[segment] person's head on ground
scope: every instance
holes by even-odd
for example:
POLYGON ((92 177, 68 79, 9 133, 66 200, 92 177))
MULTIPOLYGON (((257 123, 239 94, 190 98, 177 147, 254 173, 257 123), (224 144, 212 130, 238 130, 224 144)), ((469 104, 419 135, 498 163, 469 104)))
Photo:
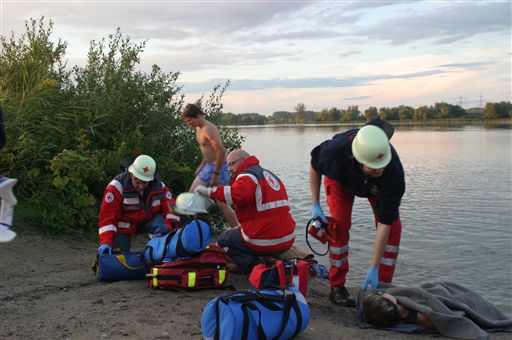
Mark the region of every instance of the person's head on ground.
POLYGON ((382 129, 374 125, 366 125, 359 130, 352 143, 352 153, 357 162, 361 164, 364 173, 372 177, 380 177, 391 160, 391 149, 387 135, 382 129))
POLYGON ((147 155, 139 155, 129 167, 128 170, 130 174, 133 187, 140 193, 142 194, 147 187, 148 187, 150 182, 154 180, 154 176, 156 169, 156 163, 153 158, 147 155))
POLYGON ((361 305, 362 315, 362 320, 375 326, 380 327, 392 327, 400 321, 400 314, 399 314, 397 301, 395 297, 389 294, 383 293, 369 293, 364 295, 361 305))
POLYGON ((194 128, 198 127, 202 119, 204 119, 204 114, 202 110, 197 105, 188 103, 185 107, 182 114, 182 118, 186 123, 188 125, 193 128, 194 128))
POLYGON ((229 153, 226 159, 228 170, 232 175, 236 173, 240 165, 243 161, 244 160, 250 156, 245 150, 241 149, 237 149, 229 153))

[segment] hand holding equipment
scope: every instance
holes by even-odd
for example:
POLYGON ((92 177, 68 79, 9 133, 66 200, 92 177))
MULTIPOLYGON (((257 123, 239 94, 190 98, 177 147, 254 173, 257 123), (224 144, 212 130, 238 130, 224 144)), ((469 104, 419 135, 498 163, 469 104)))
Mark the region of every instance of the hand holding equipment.
POLYGON ((112 254, 112 247, 110 245, 106 244, 103 244, 98 247, 98 253, 99 255, 104 254, 112 254))
POLYGON ((311 217, 313 219, 320 219, 322 223, 327 223, 328 221, 324 214, 319 202, 315 202, 312 206, 311 217))
POLYGON ((194 189, 194 193, 207 197, 210 197, 211 191, 212 193, 212 189, 211 187, 207 187, 203 185, 199 185, 194 189))

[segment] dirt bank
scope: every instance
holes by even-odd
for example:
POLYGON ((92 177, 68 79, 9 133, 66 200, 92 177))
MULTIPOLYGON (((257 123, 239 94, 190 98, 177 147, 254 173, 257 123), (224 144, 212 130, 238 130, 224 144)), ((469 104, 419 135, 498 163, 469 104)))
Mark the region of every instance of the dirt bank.
MULTIPOLYGON (((96 245, 93 241, 68 241, 58 238, 44 236, 18 226, 19 237, 13 242, 0 245, 0 316, 0 338, 22 338, 53 339, 57 338, 84 339, 118 338, 141 339, 201 339, 200 317, 202 309, 209 300, 226 292, 213 290, 189 292, 174 292, 149 289, 145 281, 128 281, 112 283, 97 282, 90 268, 95 255, 96 245)), ((401 339, 417 339, 430 337, 417 335, 413 336, 384 331, 362 330, 355 326, 354 309, 337 307, 327 301, 328 285, 326 281, 313 279, 310 283, 310 294, 308 298, 312 319, 308 328, 298 339, 371 339, 378 338, 401 339)), ((240 290, 250 288, 244 276, 231 275, 228 281, 240 290)), ((491 339, 507 339, 507 334, 494 334, 491 339)), ((138 236, 136 244, 143 245, 143 236, 138 236)))

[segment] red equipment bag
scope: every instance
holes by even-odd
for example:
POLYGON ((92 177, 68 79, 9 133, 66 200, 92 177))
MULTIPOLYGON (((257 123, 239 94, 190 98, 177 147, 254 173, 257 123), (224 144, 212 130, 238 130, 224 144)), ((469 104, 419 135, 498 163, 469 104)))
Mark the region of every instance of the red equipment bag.
POLYGON ((149 280, 149 287, 159 289, 184 290, 190 290, 214 288, 223 288, 228 278, 227 261, 227 256, 224 250, 219 246, 214 244, 210 244, 196 256, 164 263, 151 267, 149 272, 146 276, 149 280))
POLYGON ((268 259, 266 263, 259 264, 254 266, 249 276, 249 281, 256 289, 267 288, 277 288, 275 287, 286 288, 292 284, 305 296, 307 296, 309 276, 310 274, 309 265, 310 263, 302 259, 282 260, 272 259, 268 259))

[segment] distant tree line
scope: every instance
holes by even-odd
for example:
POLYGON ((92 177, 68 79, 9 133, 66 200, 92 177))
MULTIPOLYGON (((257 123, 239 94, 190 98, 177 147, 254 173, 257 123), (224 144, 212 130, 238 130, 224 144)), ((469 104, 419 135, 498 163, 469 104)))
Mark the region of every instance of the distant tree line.
POLYGON ((357 105, 343 109, 334 107, 316 112, 307 109, 305 103, 298 103, 293 111, 276 111, 269 117, 256 113, 244 113, 240 114, 228 113, 222 114, 220 118, 223 123, 227 125, 248 125, 283 124, 342 123, 351 122, 366 121, 377 117, 383 119, 393 121, 425 121, 443 119, 497 119, 512 118, 512 103, 503 101, 498 103, 487 103, 484 108, 478 108, 465 109, 458 105, 454 105, 443 102, 436 103, 432 106, 421 106, 416 108, 405 105, 401 105, 397 107, 369 107, 363 113, 359 110, 357 105))

